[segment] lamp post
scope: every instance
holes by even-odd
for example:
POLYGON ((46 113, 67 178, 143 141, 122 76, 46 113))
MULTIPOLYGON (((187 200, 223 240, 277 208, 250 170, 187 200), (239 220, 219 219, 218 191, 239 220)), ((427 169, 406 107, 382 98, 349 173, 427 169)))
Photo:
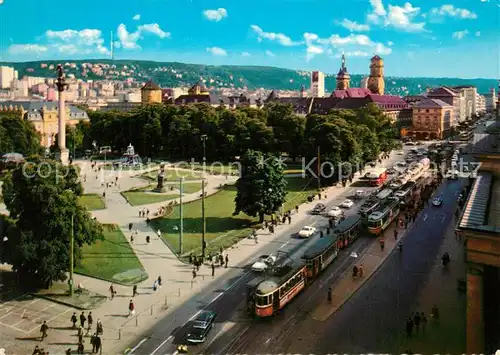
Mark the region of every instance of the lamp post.
MULTIPOLYGON (((74 259, 74 211, 71 216, 71 229, 69 239, 70 237, 69 256, 69 278, 68 282, 69 288, 69 295, 72 296, 73 294, 73 287, 74 259)), ((73 194, 73 191, 69 189, 66 190, 72 194, 73 194)))
POLYGON ((205 258, 205 254, 206 244, 205 240, 206 228, 205 207, 205 179, 203 179, 202 182, 202 260, 206 259, 205 258))
POLYGON ((179 199, 180 197, 179 206, 180 222, 179 241, 179 255, 181 255, 183 251, 183 204, 182 200, 183 194, 183 185, 184 179, 182 176, 180 179, 180 186, 179 190, 180 194, 179 199))
POLYGON ((206 134, 202 134, 204 135, 201 135, 201 138, 203 146, 203 166, 205 172, 206 162, 206 142, 207 138, 208 138, 206 134))

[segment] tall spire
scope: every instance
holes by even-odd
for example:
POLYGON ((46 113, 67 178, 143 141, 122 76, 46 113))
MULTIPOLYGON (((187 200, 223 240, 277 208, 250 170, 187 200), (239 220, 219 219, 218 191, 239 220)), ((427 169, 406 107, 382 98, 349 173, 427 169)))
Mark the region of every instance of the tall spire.
POLYGON ((345 65, 346 63, 345 54, 346 53, 342 52, 342 64, 341 68, 345 71, 346 69, 346 65, 345 65))

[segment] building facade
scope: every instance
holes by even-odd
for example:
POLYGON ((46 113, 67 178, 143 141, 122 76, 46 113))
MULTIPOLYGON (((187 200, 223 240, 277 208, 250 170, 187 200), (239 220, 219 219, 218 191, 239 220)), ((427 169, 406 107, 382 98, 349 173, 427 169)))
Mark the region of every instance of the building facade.
POLYGON ((0 89, 10 89, 13 81, 18 78, 17 77, 17 71, 14 70, 14 68, 6 66, 0 66, 0 89))
POLYGON ((368 89, 374 94, 383 95, 385 90, 384 73, 384 62, 382 58, 377 55, 371 58, 370 71, 370 75, 368 79, 368 89))
POLYGON ((144 105, 162 103, 162 91, 160 87, 155 83, 151 80, 149 80, 141 89, 141 103, 144 105))
POLYGON ((412 104, 412 122, 411 127, 401 129, 401 135, 413 137, 416 139, 444 139, 452 126, 453 114, 453 106, 441 100, 423 97, 419 100, 415 100, 412 104))
MULTIPOLYGON (((39 101, 7 101, 5 102, 0 102, 0 112, 4 111, 19 112, 23 119, 32 122, 35 128, 41 135, 41 146, 48 148, 56 143, 55 138, 58 131, 58 106, 57 102, 39 101)), ((89 118, 86 112, 72 105, 66 105, 66 124, 72 126, 77 124, 82 121, 89 121, 89 118)))
POLYGON ((465 113, 463 97, 458 93, 450 88, 446 87, 441 87, 430 90, 427 94, 427 98, 436 99, 445 102, 453 107, 453 115, 451 123, 452 126, 456 126, 460 122, 465 121, 465 113))
POLYGON ((492 88, 489 93, 484 94, 485 100, 485 108, 486 112, 491 113, 496 111, 497 96, 494 88, 492 88))
POLYGON ((311 74, 311 89, 310 89, 312 98, 313 97, 324 97, 325 95, 325 80, 324 73, 323 73, 319 71, 313 71, 311 74))

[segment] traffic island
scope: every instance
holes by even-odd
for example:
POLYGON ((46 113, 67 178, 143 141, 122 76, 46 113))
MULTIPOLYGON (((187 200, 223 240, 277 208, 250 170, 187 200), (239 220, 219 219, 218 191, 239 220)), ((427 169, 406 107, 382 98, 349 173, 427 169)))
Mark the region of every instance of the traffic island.
POLYGON ((107 300, 106 296, 85 289, 79 290, 74 290, 73 295, 69 295, 68 284, 60 282, 62 283, 55 283, 50 289, 42 290, 31 294, 35 297, 46 299, 46 300, 81 310, 90 310, 98 308, 107 300))

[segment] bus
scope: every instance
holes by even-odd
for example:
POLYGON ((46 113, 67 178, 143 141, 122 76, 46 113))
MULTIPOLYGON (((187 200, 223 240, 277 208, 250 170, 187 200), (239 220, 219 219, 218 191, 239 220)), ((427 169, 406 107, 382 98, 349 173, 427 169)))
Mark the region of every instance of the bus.
POLYGON ((360 215, 353 215, 348 217, 342 221, 337 225, 333 231, 333 234, 336 234, 337 236, 339 247, 341 249, 348 247, 350 245, 359 237, 362 226, 362 219, 360 215))
POLYGON ((372 234, 378 235, 383 232, 398 215, 400 211, 400 201, 396 198, 392 198, 385 201, 381 206, 381 207, 371 214, 368 218, 368 231, 372 234))
POLYGON ((391 189, 384 189, 376 195, 376 198, 381 201, 383 201, 390 197, 392 197, 393 193, 393 190, 391 189))
POLYGON ((384 184, 387 179, 387 169, 385 168, 377 168, 370 170, 365 176, 367 180, 368 180, 370 185, 375 186, 380 186, 384 184))

